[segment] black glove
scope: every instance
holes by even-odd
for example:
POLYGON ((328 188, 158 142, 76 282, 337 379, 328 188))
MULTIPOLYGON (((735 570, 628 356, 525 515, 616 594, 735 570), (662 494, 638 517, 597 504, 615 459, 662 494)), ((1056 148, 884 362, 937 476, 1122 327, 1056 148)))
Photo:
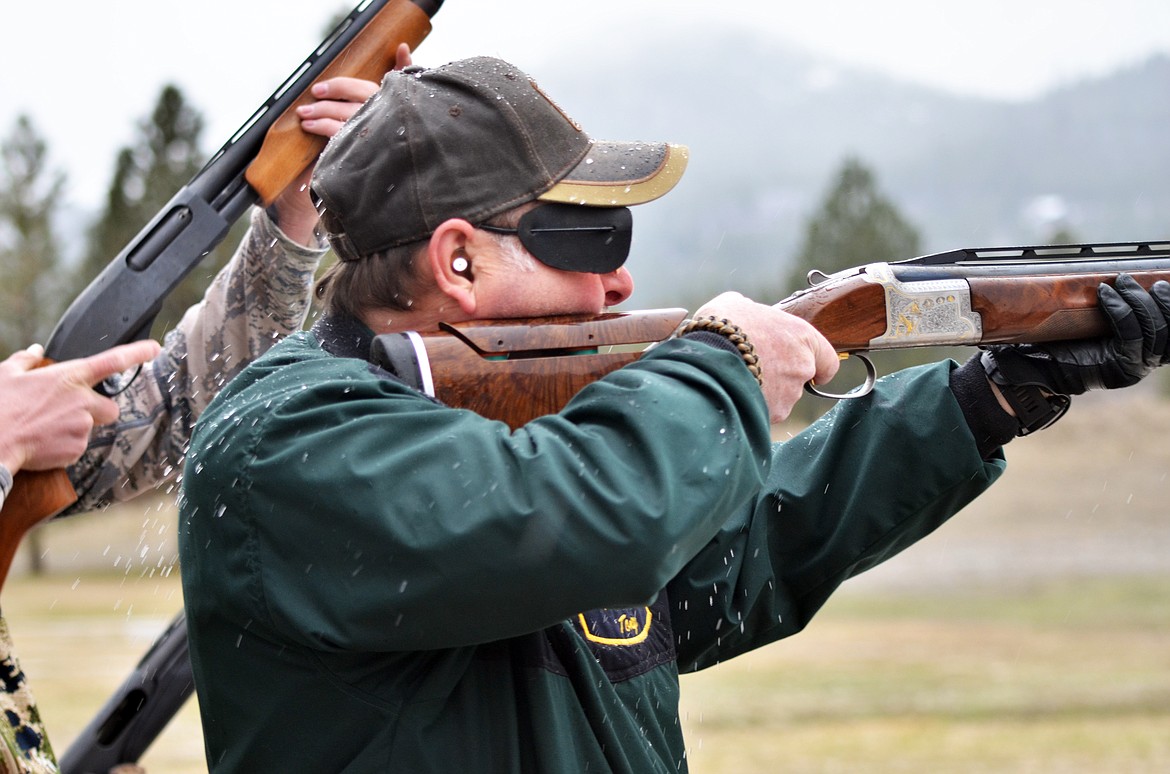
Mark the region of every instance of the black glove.
POLYGON ((984 349, 980 358, 985 371, 1013 410, 1019 423, 1018 435, 1027 435, 1053 423, 1068 410, 1070 397, 1092 389, 1116 389, 1134 385, 1158 367, 1170 362, 1170 283, 1158 280, 1147 293, 1129 274, 1119 274, 1113 287, 1103 283, 1098 286, 1098 300, 1113 332, 1112 337, 1042 344, 994 345, 984 349))
POLYGON ((996 368, 1001 378, 997 382, 1018 385, 1035 385, 1051 394, 1074 395, 1093 389, 1113 389, 1133 386, 1156 368, 1170 362, 1170 349, 1167 344, 1170 327, 1170 283, 1158 280, 1147 293, 1129 274, 1119 274, 1113 287, 1103 283, 1098 286, 1097 294, 1100 306, 1110 323, 1114 336, 1105 338, 1041 344, 993 345, 984 354, 984 363, 989 372, 996 368))

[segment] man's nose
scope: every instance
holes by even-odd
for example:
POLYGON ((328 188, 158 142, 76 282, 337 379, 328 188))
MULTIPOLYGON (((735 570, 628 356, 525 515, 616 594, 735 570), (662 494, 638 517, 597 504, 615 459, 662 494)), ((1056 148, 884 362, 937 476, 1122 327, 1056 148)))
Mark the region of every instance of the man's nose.
POLYGON ((607 307, 618 305, 630 297, 634 289, 634 282, 631 274, 624 266, 615 271, 601 276, 602 281, 605 292, 605 303, 607 307))

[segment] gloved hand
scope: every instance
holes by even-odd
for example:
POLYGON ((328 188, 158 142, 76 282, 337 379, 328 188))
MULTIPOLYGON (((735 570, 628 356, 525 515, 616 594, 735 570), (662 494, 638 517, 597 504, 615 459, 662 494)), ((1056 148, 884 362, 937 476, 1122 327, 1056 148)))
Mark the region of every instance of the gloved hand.
POLYGON ((1134 385, 1158 367, 1170 363, 1170 349, 1167 345, 1170 334, 1170 283, 1158 280, 1147 293, 1129 274, 1119 274, 1113 287, 1102 283, 1097 292, 1100 307, 1110 321, 1113 337, 1075 341, 1039 344, 995 345, 988 347, 983 357, 989 372, 998 367, 998 377, 1010 385, 1034 385, 1050 393, 1062 395, 1076 395, 1092 389, 1116 389, 1134 385))

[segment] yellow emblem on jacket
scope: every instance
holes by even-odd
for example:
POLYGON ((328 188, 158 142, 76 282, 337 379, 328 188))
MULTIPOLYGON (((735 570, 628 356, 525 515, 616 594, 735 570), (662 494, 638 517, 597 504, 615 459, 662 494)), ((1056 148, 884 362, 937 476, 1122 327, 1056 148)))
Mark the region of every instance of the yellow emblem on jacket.
POLYGON ((639 644, 645 641, 649 634, 653 616, 649 607, 620 609, 601 609, 579 614, 578 618, 583 634, 589 641, 607 645, 626 646, 639 644))

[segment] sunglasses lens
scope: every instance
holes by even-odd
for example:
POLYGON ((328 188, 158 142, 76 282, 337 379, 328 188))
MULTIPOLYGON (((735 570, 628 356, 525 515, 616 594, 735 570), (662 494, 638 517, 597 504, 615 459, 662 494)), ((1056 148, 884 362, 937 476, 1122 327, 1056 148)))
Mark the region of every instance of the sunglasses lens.
POLYGON ((536 207, 521 217, 518 230, 520 240, 532 255, 548 266, 561 270, 604 274, 614 271, 622 266, 628 256, 632 237, 632 215, 628 208, 591 207, 550 203, 536 207))

